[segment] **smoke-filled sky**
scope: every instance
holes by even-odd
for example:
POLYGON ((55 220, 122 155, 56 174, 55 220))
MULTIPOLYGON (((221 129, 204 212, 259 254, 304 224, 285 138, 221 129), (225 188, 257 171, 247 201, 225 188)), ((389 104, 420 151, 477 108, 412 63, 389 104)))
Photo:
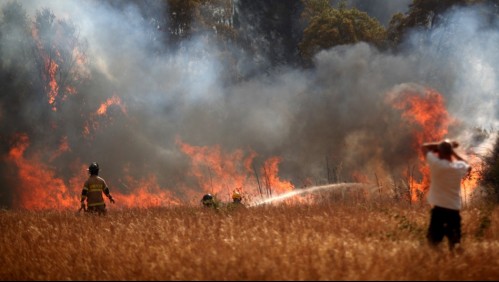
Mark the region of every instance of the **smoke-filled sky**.
MULTIPOLYGON (((192 160, 181 148, 181 143, 210 149, 221 148, 222 154, 230 155, 239 150, 245 155, 256 153, 254 163, 257 168, 271 157, 280 157, 279 178, 288 180, 296 187, 313 184, 325 184, 327 180, 326 165, 342 169, 340 181, 352 181, 352 173, 362 173, 371 178, 380 171, 388 177, 395 177, 419 158, 411 138, 419 129, 411 126, 391 104, 389 98, 405 91, 424 92, 425 86, 435 90, 443 96, 449 115, 456 120, 446 137, 459 139, 464 149, 482 148, 486 144, 472 136, 476 127, 496 131, 499 124, 498 96, 499 92, 499 22, 485 24, 475 9, 452 9, 446 16, 448 20, 428 33, 412 33, 400 53, 383 53, 365 43, 341 46, 319 52, 314 58, 314 68, 305 69, 288 66, 262 70, 260 74, 236 82, 227 80, 227 69, 245 73, 246 68, 254 70, 259 64, 236 46, 224 47, 238 54, 230 67, 218 47, 201 35, 193 37, 178 49, 157 51, 168 38, 152 41, 150 37, 163 36, 150 22, 151 16, 168 8, 165 1, 143 1, 150 7, 147 20, 134 4, 119 12, 105 1, 50 0, 38 1, 26 0, 21 2, 31 17, 41 8, 50 8, 57 17, 70 19, 78 27, 80 38, 89 42, 87 49, 92 75, 84 90, 75 95, 84 95, 87 106, 96 110, 101 103, 114 96, 119 97, 123 107, 111 106, 113 117, 93 133, 92 137, 83 141, 71 111, 59 111, 70 147, 65 156, 45 162, 68 184, 74 175, 74 162, 86 166, 96 160, 101 166, 101 175, 108 180, 111 190, 125 192, 130 188, 125 179, 125 173, 140 177, 155 177, 161 189, 170 191, 180 198, 195 197, 207 192, 193 174, 192 160)), ((55 141, 38 134, 31 146, 55 141)), ((204 176, 217 177, 216 173, 207 168, 204 176)), ((2 185, 3 195, 11 194, 12 190, 2 185)), ((233 189, 229 180, 222 189, 233 189)), ((82 171, 78 179, 85 180, 86 172, 82 171)), ((29 115, 32 107, 20 109, 29 115)), ((258 60, 265 60, 265 54, 259 54, 258 60)), ((33 121, 33 127, 41 126, 39 121, 33 121)), ((1 203, 9 205, 5 198, 1 203)))

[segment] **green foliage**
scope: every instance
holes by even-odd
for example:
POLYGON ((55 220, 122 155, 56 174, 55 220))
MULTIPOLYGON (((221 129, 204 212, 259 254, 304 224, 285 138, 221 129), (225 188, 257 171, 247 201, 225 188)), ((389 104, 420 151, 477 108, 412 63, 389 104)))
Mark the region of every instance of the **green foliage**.
POLYGON ((304 9, 301 16, 304 20, 308 21, 316 15, 320 14, 323 11, 327 10, 331 8, 330 4, 328 0, 303 0, 304 5, 304 9))
POLYGON ((440 22, 445 20, 443 14, 453 7, 460 6, 471 5, 484 2, 483 0, 413 0, 408 12, 404 15, 400 13, 394 14, 389 24, 387 35, 390 42, 394 45, 401 43, 410 29, 430 29, 440 22))
POLYGON ((349 44, 353 44, 361 41, 371 43, 378 46, 382 44, 386 38, 386 31, 380 23, 369 15, 354 8, 348 9, 341 5, 338 9, 330 7, 324 8, 324 1, 311 1, 305 10, 310 19, 308 25, 304 31, 303 38, 299 46, 302 55, 305 60, 310 60, 314 54, 323 49, 327 49, 337 45, 349 44))

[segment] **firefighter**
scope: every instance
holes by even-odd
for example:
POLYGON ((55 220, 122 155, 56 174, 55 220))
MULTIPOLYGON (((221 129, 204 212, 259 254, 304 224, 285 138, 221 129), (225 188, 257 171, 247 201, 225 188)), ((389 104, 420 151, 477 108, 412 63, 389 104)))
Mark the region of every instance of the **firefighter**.
POLYGON ((85 199, 87 202, 87 207, 86 211, 96 213, 102 215, 107 212, 105 202, 102 194, 104 193, 113 205, 115 202, 104 179, 98 176, 99 172, 99 167, 98 163, 94 162, 90 164, 88 169, 89 177, 85 182, 82 190, 81 197, 81 209, 85 209, 85 199))
POLYGON ((234 201, 228 204, 228 208, 231 210, 236 209, 246 208, 246 207, 242 202, 242 196, 238 191, 234 191, 232 195, 232 200, 234 201))
POLYGON ((202 198, 202 200, 201 201, 204 207, 215 207, 215 203, 214 198, 212 194, 205 194, 202 198))

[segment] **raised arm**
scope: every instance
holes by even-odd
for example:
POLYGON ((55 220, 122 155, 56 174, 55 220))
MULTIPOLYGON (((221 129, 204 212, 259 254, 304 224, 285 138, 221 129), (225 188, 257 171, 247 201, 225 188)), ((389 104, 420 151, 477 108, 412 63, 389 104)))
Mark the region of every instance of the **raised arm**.
POLYGON ((460 156, 453 150, 452 153, 453 156, 458 160, 465 162, 468 162, 460 156))
POLYGON ((454 149, 452 152, 452 156, 455 156, 453 157, 457 159, 457 160, 465 162, 467 165, 468 163, 468 173, 470 173, 472 168, 471 167, 468 162, 464 159, 458 154, 457 154, 454 149))
POLYGON ((439 142, 431 142, 423 143, 422 148, 422 153, 425 158, 427 154, 430 150, 431 151, 435 153, 439 153, 441 146, 444 146, 443 148, 447 148, 442 153, 445 155, 449 154, 449 158, 453 155, 460 160, 462 160, 462 158, 456 154, 455 153, 453 149, 458 147, 459 143, 455 141, 452 141, 448 139, 445 139, 439 142), (449 147, 445 146, 444 147, 445 143, 447 143, 450 145, 449 147))
POLYGON ((437 142, 426 142, 428 143, 423 143, 422 148, 421 146, 422 152, 424 157, 426 157, 427 153, 430 151, 434 152, 438 152, 438 147, 439 143, 437 142))

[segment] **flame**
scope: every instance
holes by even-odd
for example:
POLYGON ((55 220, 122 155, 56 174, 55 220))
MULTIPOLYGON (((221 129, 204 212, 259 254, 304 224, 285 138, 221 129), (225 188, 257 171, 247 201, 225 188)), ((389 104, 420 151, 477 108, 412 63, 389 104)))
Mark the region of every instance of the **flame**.
MULTIPOLYGON (((55 103, 59 91, 59 87, 56 79, 56 75, 60 66, 54 61, 47 52, 44 48, 38 33, 38 30, 34 27, 31 29, 32 33, 32 37, 35 42, 36 47, 39 54, 43 61, 43 66, 42 79, 45 83, 45 90, 47 94, 48 99, 48 103, 52 106, 52 110, 55 111, 57 110, 55 103)), ((56 54, 60 54, 57 51, 56 54)))
POLYGON ((282 158, 276 157, 272 157, 265 161, 260 173, 264 176, 266 187, 269 192, 270 197, 274 191, 280 194, 281 193, 290 191, 294 189, 294 186, 288 181, 280 180, 278 174, 279 171, 278 166, 282 158))
POLYGON ((128 172, 129 168, 125 167, 125 180, 121 182, 126 188, 131 187, 133 188, 130 194, 120 193, 117 189, 110 187, 111 193, 116 201, 116 205, 119 207, 124 207, 129 208, 136 207, 145 208, 165 206, 177 206, 181 204, 180 200, 173 196, 171 192, 159 186, 155 175, 148 175, 148 176, 138 180, 131 177, 128 172))
MULTIPOLYGON (((83 164, 77 165, 72 177, 66 181, 62 178, 57 176, 54 170, 42 161, 40 155, 36 153, 31 156, 26 155, 30 144, 28 134, 20 133, 13 137, 14 142, 5 158, 5 162, 17 168, 17 175, 15 175, 16 193, 13 203, 13 208, 17 208, 33 210, 50 209, 62 210, 78 208, 83 184, 86 178, 81 175, 83 171, 87 174, 87 167, 83 164)), ((116 206, 128 208, 133 207, 148 207, 177 205, 181 203, 172 193, 159 186, 155 175, 149 175, 142 179, 135 179, 128 175, 128 170, 126 170, 123 185, 133 188, 127 193, 122 193, 118 189, 108 182, 112 194, 116 201, 116 206)), ((68 140, 65 136, 55 154, 61 154, 71 151, 68 140)))
POLYGON ((392 100, 394 108, 405 111, 401 114, 408 122, 420 128, 420 131, 416 131, 414 135, 414 146, 418 148, 421 144, 430 140, 440 140, 447 134, 449 125, 454 121, 449 115, 445 107, 445 102, 442 95, 434 89, 426 88, 423 93, 412 90, 402 92, 392 100))
POLYGON ((244 152, 240 149, 227 153, 222 153, 220 146, 216 145, 212 147, 204 146, 193 146, 182 142, 179 137, 175 139, 181 151, 190 156, 192 167, 189 172, 197 181, 199 185, 205 193, 210 193, 221 196, 225 201, 229 201, 232 193, 235 189, 246 194, 255 194, 263 196, 263 189, 260 182, 264 183, 267 194, 276 193, 280 193, 291 190, 294 188, 290 182, 281 180, 278 175, 278 166, 281 158, 276 157, 272 157, 265 161, 260 170, 256 170, 253 166, 253 162, 256 156, 255 152, 251 152, 245 156, 244 152), (256 171, 260 172, 259 176, 255 175, 256 171), (260 180, 256 180, 258 176, 260 180), (250 191, 252 187, 254 191, 250 191))
MULTIPOLYGON (((126 106, 122 101, 120 97, 115 94, 110 98, 108 98, 105 102, 101 103, 99 107, 95 112, 96 113, 91 113, 89 118, 85 122, 83 126, 83 130, 82 134, 86 137, 90 137, 91 132, 96 130, 100 128, 100 124, 98 121, 98 117, 103 117, 107 116, 109 107, 115 105, 113 106, 118 106, 123 114, 127 115, 127 110, 126 106)), ((107 117, 111 120, 112 120, 112 117, 107 117)))
POLYGON ((408 170, 406 173, 408 178, 411 200, 418 201, 422 193, 426 193, 429 188, 430 179, 429 178, 430 173, 428 166, 425 165, 425 157, 421 152, 420 147, 424 142, 442 140, 448 132, 448 127, 451 123, 452 119, 447 112, 443 96, 435 90, 430 88, 424 88, 424 90, 414 89, 407 89, 392 99, 393 107, 403 111, 402 116, 409 124, 414 125, 413 138, 413 147, 418 153, 419 158, 418 169, 422 176, 422 180, 419 182, 414 179, 413 172, 408 170))
POLYGON ((115 95, 111 96, 113 97, 107 99, 104 103, 102 103, 96 113, 98 114, 96 115, 102 115, 106 114, 108 107, 112 105, 115 105, 119 106, 123 113, 125 114, 127 113, 126 108, 119 97, 115 95))
POLYGON ((79 200, 79 191, 69 189, 62 179, 55 176, 55 174, 48 166, 43 164, 36 155, 31 158, 26 158, 25 153, 30 145, 28 135, 24 134, 16 134, 15 139, 15 143, 9 151, 5 161, 14 165, 18 168, 18 180, 16 185, 17 195, 15 195, 14 208, 39 209, 64 208, 75 207, 79 200))
POLYGON ((69 95, 75 95, 77 92, 74 84, 90 76, 90 71, 87 66, 87 58, 84 52, 79 49, 78 41, 74 38, 64 34, 63 29, 59 23, 51 27, 54 29, 49 39, 41 37, 37 26, 34 22, 31 29, 31 35, 36 47, 35 50, 37 53, 41 79, 48 99, 48 103, 51 107, 52 111, 57 111, 57 102, 66 100, 69 95), (66 54, 65 49, 69 50, 70 54, 66 54))
MULTIPOLYGON (((448 114, 443 97, 438 91, 427 87, 422 90, 413 88, 409 89, 405 89, 401 92, 394 92, 389 95, 387 101, 391 103, 393 107, 403 111, 401 116, 410 124, 414 126, 413 137, 413 147, 418 153, 419 162, 416 168, 418 172, 422 175, 421 181, 415 181, 414 172, 408 169, 406 173, 407 175, 410 190, 411 200, 416 201, 420 200, 421 195, 425 195, 429 187, 430 181, 429 177, 430 173, 429 168, 425 163, 425 159, 419 146, 425 142, 430 142, 444 139, 448 131, 448 127, 455 123, 455 119, 448 114)), ((462 189, 469 188, 469 193, 478 185, 479 175, 479 171, 475 170, 466 178, 462 181, 462 189)), ((480 160, 477 156, 470 155, 474 160, 472 166, 476 168, 482 164, 480 160)))
POLYGON ((471 152, 467 153, 467 161, 472 168, 471 172, 463 179, 461 187, 461 191, 465 201, 467 201, 470 199, 470 195, 472 194, 476 187, 478 187, 481 179, 481 172, 483 171, 484 165, 483 159, 479 156, 471 152))
POLYGON ((52 104, 52 110, 56 112, 57 109, 55 105, 55 101, 59 91, 59 87, 55 78, 57 71, 59 67, 57 63, 56 64, 54 60, 46 59, 45 62, 46 60, 45 66, 48 71, 49 78, 48 87, 49 87, 47 95, 48 95, 48 101, 51 106, 52 104))

